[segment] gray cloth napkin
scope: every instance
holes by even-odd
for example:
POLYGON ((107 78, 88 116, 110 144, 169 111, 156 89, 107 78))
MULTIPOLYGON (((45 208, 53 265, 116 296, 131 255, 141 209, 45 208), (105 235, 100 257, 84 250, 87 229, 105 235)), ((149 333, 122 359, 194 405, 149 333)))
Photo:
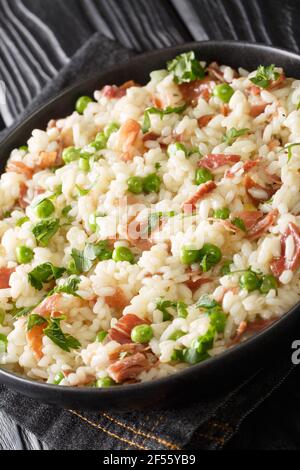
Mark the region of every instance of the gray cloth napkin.
MULTIPOLYGON (((65 410, 37 402, 0 386, 0 408, 14 419, 18 424, 32 432, 52 449, 103 449, 108 450, 117 449, 148 450, 152 449, 173 450, 186 448, 191 449, 221 449, 237 431, 246 417, 254 410, 275 390, 280 386, 292 370, 288 350, 287 354, 272 360, 272 366, 259 370, 229 393, 219 389, 209 398, 202 398, 199 402, 190 404, 187 397, 188 404, 177 409, 158 411, 147 410, 121 414, 110 411, 87 412, 79 410, 65 410)), ((134 53, 96 33, 76 54, 71 62, 66 65, 58 75, 29 106, 19 118, 18 122, 62 89, 81 78, 90 76, 108 66, 126 60, 134 53)), ((9 130, 5 130, 0 135, 0 139, 4 138, 9 130)))

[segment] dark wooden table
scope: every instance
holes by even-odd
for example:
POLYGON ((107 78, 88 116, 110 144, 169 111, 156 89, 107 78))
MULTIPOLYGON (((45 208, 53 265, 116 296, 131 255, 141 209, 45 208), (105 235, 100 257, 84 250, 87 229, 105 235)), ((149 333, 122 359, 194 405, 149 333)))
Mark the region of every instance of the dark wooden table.
MULTIPOLYGON (((54 34, 61 46, 66 57, 71 57, 82 44, 96 31, 100 31, 108 37, 116 40, 125 46, 140 51, 149 50, 194 40, 219 39, 236 39, 260 42, 291 49, 298 52, 300 47, 300 0, 145 0, 15 0, 11 2, 7 0, 0 0, 0 28, 2 18, 8 31, 14 24, 14 18, 24 14, 23 6, 47 26, 54 34)), ((46 448, 34 436, 18 427, 4 414, 0 412, 0 449, 33 449, 40 450, 46 448)), ((1 49, 4 44, 0 42, 0 60, 5 51, 1 49)), ((0 62, 0 79, 1 77, 1 60, 0 62)))

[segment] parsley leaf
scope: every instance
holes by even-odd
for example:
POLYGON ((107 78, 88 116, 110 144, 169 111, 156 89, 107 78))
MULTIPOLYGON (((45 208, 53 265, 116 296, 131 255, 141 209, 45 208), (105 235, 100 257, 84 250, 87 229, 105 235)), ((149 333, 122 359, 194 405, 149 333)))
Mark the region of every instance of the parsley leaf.
POLYGON ((196 305, 197 308, 211 309, 217 307, 221 305, 208 295, 203 295, 199 300, 196 305))
POLYGON ((0 355, 7 352, 7 350, 8 340, 6 335, 0 333, 0 355))
POLYGON ((48 320, 43 317, 37 314, 31 314, 28 318, 27 326, 27 330, 28 332, 36 326, 38 326, 43 325, 49 323, 46 321, 48 320))
POLYGON ((30 220, 27 216, 25 216, 20 218, 19 218, 16 223, 16 226, 19 227, 20 227, 25 223, 30 220))
POLYGON ((24 317, 31 313, 38 304, 32 306, 23 308, 14 308, 12 312, 13 318, 17 318, 24 317))
POLYGON ((42 221, 35 225, 32 231, 36 239, 38 244, 43 247, 46 247, 50 241, 53 236, 55 235, 59 228, 59 220, 57 219, 50 219, 52 220, 48 220, 42 221))
POLYGON ((300 141, 299 143, 290 144, 286 146, 285 147, 286 150, 288 150, 288 163, 291 160, 292 156, 292 151, 293 147, 298 146, 300 145, 300 141))
POLYGON ((177 302, 175 302, 167 300, 159 299, 156 303, 156 308, 163 313, 163 321, 167 321, 171 319, 172 319, 172 317, 168 310, 170 308, 176 308, 177 306, 177 302))
POLYGON ((244 221, 240 218, 238 217, 236 217, 230 222, 241 230, 245 232, 247 231, 244 221))
POLYGON ((205 72, 199 61, 195 58, 195 54, 192 50, 191 52, 184 53, 179 55, 172 60, 167 63, 167 69, 169 72, 173 72, 174 78, 174 82, 178 84, 188 83, 197 79, 203 79, 205 76, 205 72))
POLYGON ((84 252, 77 249, 72 249, 71 256, 74 261, 75 268, 73 272, 79 274, 89 271, 92 268, 93 262, 84 256, 84 252))
POLYGON ((37 290, 41 290, 43 287, 43 283, 47 283, 55 279, 55 280, 61 277, 65 271, 65 268, 61 268, 54 266, 51 262, 47 262, 39 265, 32 270, 32 271, 28 273, 28 279, 31 285, 37 289, 37 290))
POLYGON ((64 293, 79 297, 76 293, 78 286, 80 282, 80 278, 79 278, 75 276, 72 276, 67 279, 66 283, 55 287, 51 293, 51 294, 56 293, 64 293))
POLYGON ((142 236, 150 236, 152 232, 156 229, 161 219, 174 217, 176 215, 175 211, 172 211, 164 213, 162 212, 153 213, 149 215, 148 219, 148 223, 146 227, 141 233, 142 236))
POLYGON ((271 81, 275 81, 279 78, 280 74, 273 69, 275 69, 275 65, 273 64, 268 66, 264 66, 260 65, 257 70, 256 75, 256 76, 250 79, 251 82, 260 87, 265 89, 266 88, 270 85, 271 81))
POLYGON ((95 244, 90 244, 86 245, 84 251, 76 250, 78 249, 73 249, 71 255, 74 261, 76 272, 79 274, 87 272, 92 268, 94 263, 97 259, 100 261, 108 260, 112 258, 112 254, 113 250, 108 246, 108 242, 105 240, 95 244))
POLYGON ((231 128, 226 134, 223 139, 223 143, 224 142, 228 145, 232 145, 232 144, 235 140, 237 138, 246 134, 251 130, 247 128, 245 128, 238 130, 235 128, 231 128))
POLYGON ((80 185, 75 185, 76 190, 77 190, 80 197, 84 196, 88 194, 89 194, 90 190, 91 189, 85 189, 79 186, 80 185))
POLYGON ((230 274, 231 270, 231 268, 230 267, 233 261, 231 260, 227 260, 223 265, 220 271, 220 274, 223 276, 230 274))
POLYGON ((177 313, 179 318, 186 318, 188 315, 187 305, 183 302, 182 301, 178 301, 177 304, 177 313))
POLYGON ((187 106, 186 105, 182 105, 182 106, 171 108, 173 107, 167 107, 165 110, 153 107, 150 107, 145 110, 143 123, 142 126, 142 131, 144 134, 148 132, 151 126, 151 122, 150 115, 153 114, 158 114, 162 120, 163 116, 168 115, 173 113, 180 114, 185 110, 187 106))
POLYGON ((56 319, 51 318, 47 327, 44 331, 44 334, 55 344, 60 347, 63 351, 69 352, 73 349, 79 349, 81 346, 80 342, 72 336, 63 332, 60 325, 62 318, 54 318, 56 319))

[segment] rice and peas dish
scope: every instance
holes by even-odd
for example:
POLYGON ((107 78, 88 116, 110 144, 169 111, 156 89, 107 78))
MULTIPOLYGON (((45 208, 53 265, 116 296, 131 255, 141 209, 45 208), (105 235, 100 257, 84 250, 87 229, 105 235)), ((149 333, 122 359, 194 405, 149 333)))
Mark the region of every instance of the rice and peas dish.
POLYGON ((105 387, 156 379, 171 374, 223 352, 273 322, 299 301, 300 231, 300 81, 285 77, 284 70, 273 65, 262 65, 254 72, 201 62, 190 52, 182 54, 167 64, 166 69, 153 72, 146 87, 130 81, 120 86, 109 85, 95 92, 93 97, 79 97, 73 114, 65 118, 50 121, 47 130, 34 130, 26 145, 12 151, 0 183, 0 364, 36 380, 64 386, 88 386, 105 387))

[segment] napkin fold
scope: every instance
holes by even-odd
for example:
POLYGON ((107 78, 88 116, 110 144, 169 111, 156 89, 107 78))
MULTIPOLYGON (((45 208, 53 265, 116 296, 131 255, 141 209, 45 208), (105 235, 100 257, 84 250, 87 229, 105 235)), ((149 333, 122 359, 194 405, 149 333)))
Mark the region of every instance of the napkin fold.
MULTIPOLYGON (((160 411, 154 411, 150 409, 122 414, 100 409, 96 412, 88 412, 80 410, 65 410, 37 402, 0 386, 0 409, 9 415, 20 425, 33 433, 51 449, 125 450, 126 449, 139 450, 222 449, 236 432, 247 417, 277 389, 293 371, 288 350, 278 358, 272 358, 272 364, 257 371, 237 387, 226 393, 222 389, 216 390, 212 396, 176 409, 167 409, 160 411)), ((14 125, 20 122, 30 113, 67 86, 82 78, 86 78, 107 67, 126 60, 135 54, 97 32, 76 54, 34 100, 14 125)), ((11 129, 0 132, 1 140, 11 129)))

